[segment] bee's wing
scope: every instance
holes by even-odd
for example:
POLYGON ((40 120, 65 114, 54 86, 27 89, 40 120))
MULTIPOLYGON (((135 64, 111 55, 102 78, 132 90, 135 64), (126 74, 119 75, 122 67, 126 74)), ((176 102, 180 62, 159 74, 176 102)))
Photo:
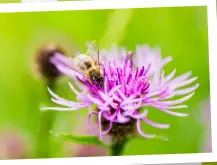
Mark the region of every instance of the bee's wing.
POLYGON ((59 64, 61 64, 61 65, 66 67, 84 76, 86 75, 84 74, 83 71, 80 70, 75 64, 74 60, 71 58, 64 57, 64 59, 61 55, 57 54, 56 56, 56 60, 57 59, 59 64))
POLYGON ((90 56, 93 60, 96 65, 99 65, 99 48, 97 43, 95 42, 97 41, 94 41, 87 43, 87 50, 86 54, 90 56))
POLYGON ((84 76, 86 76, 84 72, 75 65, 75 63, 74 59, 70 59, 70 64, 69 65, 70 69, 71 69, 80 74, 84 76))

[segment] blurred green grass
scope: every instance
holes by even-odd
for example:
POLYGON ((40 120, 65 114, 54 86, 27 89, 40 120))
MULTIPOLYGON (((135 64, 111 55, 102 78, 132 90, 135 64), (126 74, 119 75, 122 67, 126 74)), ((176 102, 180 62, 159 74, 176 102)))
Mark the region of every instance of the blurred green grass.
MULTIPOLYGON (((172 116, 153 110, 152 111, 149 118, 161 123, 170 123, 172 127, 168 130, 161 130, 152 128, 144 124, 144 131, 148 133, 155 133, 171 137, 170 141, 152 140, 141 138, 133 140, 127 145, 124 155, 183 153, 194 153, 201 152, 201 145, 205 142, 203 141, 205 126, 202 122, 203 113, 201 110, 201 102, 209 97, 209 75, 208 52, 207 7, 171 7, 169 8, 153 8, 126 10, 102 10, 80 11, 42 12, 20 13, 0 13, 0 19, 1 23, 0 30, 0 76, 2 81, 0 81, 0 107, 1 111, 0 120, 0 125, 10 125, 15 126, 24 130, 29 134, 33 149, 33 153, 32 157, 58 157, 63 156, 62 142, 50 136, 47 129, 59 132, 71 132, 76 128, 76 124, 78 120, 76 112, 48 112, 48 114, 40 114, 40 107, 51 105, 50 99, 47 93, 46 86, 43 81, 36 79, 31 67, 32 58, 38 46, 47 41, 55 41, 59 43, 67 50, 70 56, 77 50, 85 51, 85 41, 98 40, 100 47, 109 48, 110 44, 115 43, 126 46, 130 49, 134 50, 136 44, 148 44, 152 47, 156 45, 162 49, 162 56, 172 56, 174 60, 167 66, 165 70, 167 74, 175 68, 177 69, 177 76, 190 70, 193 72, 193 76, 199 76, 198 81, 200 85, 195 94, 187 103, 190 108, 181 110, 192 115, 185 118, 172 116), (42 129, 51 121, 49 121, 53 114, 57 114, 56 118, 53 125, 46 129, 42 129)), ((68 98, 75 99, 67 84, 68 78, 62 78, 57 85, 56 92, 61 96, 68 98)), ((82 117, 86 118, 87 110, 81 110, 82 117)))

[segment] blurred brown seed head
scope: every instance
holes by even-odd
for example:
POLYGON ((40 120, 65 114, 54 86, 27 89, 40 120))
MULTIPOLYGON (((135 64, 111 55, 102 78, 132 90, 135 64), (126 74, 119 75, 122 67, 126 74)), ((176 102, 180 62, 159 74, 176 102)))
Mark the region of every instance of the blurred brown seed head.
POLYGON ((64 49, 56 43, 50 42, 45 44, 40 48, 37 50, 36 55, 35 64, 37 73, 41 76, 39 77, 41 77, 45 79, 50 83, 55 81, 61 74, 55 66, 55 65, 50 62, 50 58, 56 54, 54 53, 61 53, 62 55, 66 55, 66 53, 64 49))

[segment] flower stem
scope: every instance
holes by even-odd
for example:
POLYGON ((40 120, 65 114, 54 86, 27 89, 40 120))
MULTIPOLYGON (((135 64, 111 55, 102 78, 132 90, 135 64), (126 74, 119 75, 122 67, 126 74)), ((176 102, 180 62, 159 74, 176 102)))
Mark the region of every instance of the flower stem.
POLYGON ((121 155, 126 144, 128 140, 122 140, 124 141, 119 141, 113 144, 111 148, 111 156, 117 156, 121 155))
MULTIPOLYGON (((47 158, 51 157, 51 144, 52 146, 51 140, 51 136, 49 132, 52 129, 53 125, 53 124, 56 118, 57 112, 47 111, 43 112, 41 112, 40 117, 40 126, 38 144, 38 148, 37 150, 39 154, 38 157, 41 158, 47 158)), ((55 88, 55 83, 53 82, 49 82, 49 80, 46 84, 46 88, 47 86, 51 89, 54 90, 55 88)))

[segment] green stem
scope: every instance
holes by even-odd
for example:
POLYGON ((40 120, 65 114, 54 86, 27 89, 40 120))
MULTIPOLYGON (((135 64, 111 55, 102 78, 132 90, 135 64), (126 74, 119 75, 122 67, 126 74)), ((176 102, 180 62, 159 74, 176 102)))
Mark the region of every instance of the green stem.
MULTIPOLYGON (((49 111, 44 111, 46 112, 41 112, 40 121, 40 130, 39 134, 38 149, 38 153, 39 153, 38 157, 43 158, 47 158, 51 157, 51 152, 50 154, 51 146, 51 136, 49 132, 52 128, 54 122, 56 118, 57 112, 49 111)), ((55 84, 52 82, 47 82, 46 84, 46 88, 47 86, 52 90, 56 89, 55 88, 55 84)), ((48 97, 50 97, 49 95, 48 97)))
POLYGON ((120 142, 120 141, 113 144, 111 148, 111 156, 117 156, 121 155, 127 142, 127 140, 123 140, 123 141, 120 142))

